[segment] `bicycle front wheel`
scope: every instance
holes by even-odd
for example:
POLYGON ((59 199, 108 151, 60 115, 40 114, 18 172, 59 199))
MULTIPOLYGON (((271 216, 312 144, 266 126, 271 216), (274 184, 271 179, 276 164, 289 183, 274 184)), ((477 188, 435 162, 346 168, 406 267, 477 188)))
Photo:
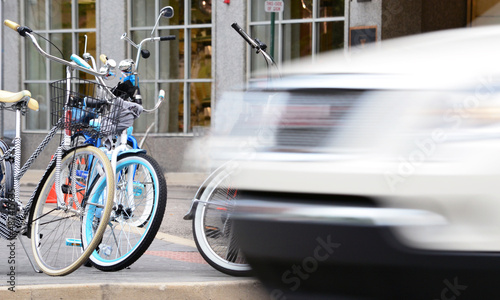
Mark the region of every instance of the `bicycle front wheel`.
POLYGON ((166 181, 158 163, 148 155, 140 153, 127 153, 118 158, 116 172, 116 197, 112 212, 101 242, 96 250, 91 254, 90 259, 96 268, 105 271, 117 271, 129 266, 142 256, 154 239, 163 219, 167 200, 167 190, 166 181))
POLYGON ((193 221, 193 230, 195 242, 200 253, 209 264, 216 269, 226 274, 234 276, 251 276, 251 268, 242 254, 238 245, 237 236, 234 234, 232 226, 232 214, 238 190, 231 183, 231 173, 226 170, 222 170, 207 184, 206 188, 200 197, 193 221))
POLYGON ((53 162, 40 184, 35 198, 36 203, 32 212, 31 234, 32 248, 36 262, 42 271, 47 274, 53 276, 67 275, 75 270, 83 264, 97 246, 107 225, 112 208, 114 195, 114 177, 109 159, 101 150, 92 146, 84 146, 68 150, 61 159, 60 186, 56 186, 56 163, 53 162), (82 247, 82 237, 87 241, 86 248, 82 247), (57 193, 61 194, 63 199, 58 199, 57 193))

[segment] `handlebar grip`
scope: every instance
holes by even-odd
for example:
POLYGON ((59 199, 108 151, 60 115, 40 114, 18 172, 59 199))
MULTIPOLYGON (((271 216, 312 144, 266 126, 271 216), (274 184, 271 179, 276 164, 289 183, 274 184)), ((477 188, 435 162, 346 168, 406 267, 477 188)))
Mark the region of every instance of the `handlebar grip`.
POLYGON ((10 28, 15 31, 17 31, 17 30, 20 26, 20 25, 14 22, 7 19, 5 20, 4 21, 4 25, 10 28))
POLYGON ((175 40, 176 38, 176 36, 174 35, 170 35, 168 36, 164 36, 160 37, 160 41, 175 40))
POLYGON ((105 54, 101 54, 100 57, 101 62, 104 64, 105 64, 108 59, 106 55, 105 54))
POLYGON ((70 58, 73 61, 77 64, 87 69, 92 69, 90 65, 84 60, 82 58, 75 54, 72 54, 70 58))
POLYGON ((245 39, 249 45, 256 49, 259 49, 259 45, 240 27, 237 23, 233 23, 232 25, 231 23, 231 27, 237 31, 243 39, 245 39))
POLYGON ((162 101, 165 99, 165 92, 162 88, 159 92, 159 96, 161 102, 162 101))

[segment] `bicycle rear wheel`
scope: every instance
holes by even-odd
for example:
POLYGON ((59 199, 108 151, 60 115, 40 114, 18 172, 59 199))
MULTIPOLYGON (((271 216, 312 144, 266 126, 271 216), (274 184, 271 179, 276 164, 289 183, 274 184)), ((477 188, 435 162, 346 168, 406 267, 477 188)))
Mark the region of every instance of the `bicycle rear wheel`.
POLYGON ((112 209, 114 194, 114 178, 109 158, 100 150, 92 146, 84 146, 68 150, 61 159, 60 187, 55 186, 56 178, 55 161, 51 166, 41 182, 35 198, 36 203, 32 212, 31 234, 32 248, 36 262, 42 271, 47 274, 53 276, 67 275, 82 265, 88 258, 100 241, 112 209), (61 191, 64 199, 61 199, 64 205, 58 205, 57 188, 61 191), (82 247, 82 232, 86 232, 87 247, 82 247), (92 230, 88 230, 91 226, 92 230))
POLYGON ((237 197, 237 190, 231 183, 231 173, 226 170, 222 170, 208 183, 206 188, 200 197, 193 220, 193 230, 195 242, 200 253, 209 264, 216 269, 224 273, 235 276, 251 276, 251 269, 249 265, 239 249, 237 236, 234 235, 232 225, 232 219, 231 215, 233 211, 234 203, 237 197))
POLYGON ((129 266, 142 256, 154 239, 163 219, 167 200, 167 188, 165 179, 160 166, 154 159, 144 153, 128 153, 118 157, 116 172, 116 197, 112 212, 101 242, 96 250, 91 254, 90 259, 96 268, 105 271, 117 271, 129 266))

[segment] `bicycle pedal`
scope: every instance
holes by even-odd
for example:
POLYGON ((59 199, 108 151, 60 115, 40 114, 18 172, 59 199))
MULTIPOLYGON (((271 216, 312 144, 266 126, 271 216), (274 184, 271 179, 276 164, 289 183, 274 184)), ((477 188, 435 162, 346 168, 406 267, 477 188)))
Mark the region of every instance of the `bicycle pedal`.
POLYGON ((66 246, 76 246, 80 247, 82 246, 81 239, 79 239, 67 238, 66 241, 66 246))
POLYGON ((68 184, 63 184, 61 185, 61 189, 63 193, 64 194, 71 194, 71 190, 68 184))

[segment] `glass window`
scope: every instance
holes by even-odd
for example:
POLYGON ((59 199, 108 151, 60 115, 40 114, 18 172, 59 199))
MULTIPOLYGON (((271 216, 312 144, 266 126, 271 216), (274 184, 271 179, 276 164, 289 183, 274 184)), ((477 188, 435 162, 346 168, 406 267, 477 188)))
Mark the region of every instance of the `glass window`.
POLYGON ((159 114, 164 117, 159 119, 159 126, 158 131, 161 132, 172 133, 183 132, 184 122, 183 110, 184 96, 184 83, 160 83, 160 88, 164 90, 166 99, 169 99, 169 105, 162 105, 159 110, 160 110, 159 114))
POLYGON ((284 35, 283 38, 283 61, 286 61, 312 55, 312 23, 302 23, 300 24, 287 24, 283 26, 284 35))
POLYGON ((51 0, 50 3, 50 29, 70 29, 72 26, 71 22, 72 18, 72 0, 51 0))
POLYGON ((207 24, 211 23, 212 17, 211 18, 212 12, 212 1, 210 0, 192 0, 191 3, 191 24, 207 24))
MULTIPOLYGON (((250 20, 250 28, 251 36, 259 39, 268 45, 267 52, 274 58, 278 65, 287 61, 309 56, 313 58, 319 53, 344 48, 345 0, 284 0, 284 7, 283 12, 274 14, 274 31, 271 35, 271 13, 265 12, 264 1, 249 1, 248 8, 251 13, 250 20), (274 39, 274 47, 271 47, 271 39, 274 39)), ((254 72, 266 67, 263 58, 252 53, 250 57, 250 77, 261 74, 254 72)))
POLYGON ((169 19, 164 19, 161 24, 175 25, 173 26, 180 24, 184 24, 185 10, 185 5, 184 0, 161 0, 160 3, 160 8, 162 8, 166 6, 172 6, 174 10, 174 14, 173 18, 169 19))
POLYGON ((194 78, 211 78, 211 28, 204 28, 202 29, 191 29, 191 36, 191 77, 194 78))
POLYGON ((142 1, 133 0, 131 3, 132 27, 144 27, 148 26, 153 27, 156 20, 157 15, 155 11, 155 1, 142 1))
POLYGON ((323 18, 329 17, 344 16, 345 13, 344 8, 344 0, 320 0, 318 1, 319 9, 318 17, 323 18))
POLYGON ((39 102, 39 111, 35 112, 28 110, 26 119, 25 117, 26 122, 26 129, 34 130, 45 129, 47 125, 48 119, 48 110, 47 87, 47 83, 32 83, 30 84, 26 84, 26 89, 30 91, 33 98, 39 102))
MULTIPOLYGON (((51 41, 54 45, 45 42, 42 38, 38 38, 38 42, 43 49, 52 55, 69 60, 72 53, 83 54, 85 42, 84 35, 88 36, 87 51, 96 57, 96 0, 36 0, 34 1, 24 1, 24 7, 23 22, 34 29, 42 37, 51 41)), ((47 85, 52 81, 66 78, 66 70, 64 66, 54 62, 50 62, 40 55, 31 43, 25 43, 26 56, 23 61, 25 71, 23 81, 25 88, 31 91, 32 95, 39 101, 40 109, 32 118, 25 118, 25 127, 29 130, 48 130, 50 126, 49 110, 50 90, 47 85)), ((83 73, 76 75, 85 78, 92 79, 88 74, 83 73)))
POLYGON ((94 1, 84 0, 79 0, 78 3, 78 28, 95 28, 96 26, 96 5, 95 0, 94 1))
POLYGON ((184 66, 185 66, 184 49, 184 30, 161 30, 160 33, 161 36, 175 35, 177 37, 177 41, 175 41, 160 43, 159 47, 160 49, 160 53, 159 78, 170 79, 183 79, 185 71, 184 66))
POLYGON ((318 28, 317 31, 319 34, 318 43, 319 43, 317 48, 319 52, 324 52, 342 48, 344 47, 344 22, 321 22, 317 24, 318 28))
POLYGON ((30 17, 25 18, 25 24, 29 27, 35 30, 40 29, 44 29, 46 20, 46 4, 45 0, 39 0, 37 1, 25 1, 25 15, 30 17))
POLYGON ((283 15, 283 19, 303 19, 312 18, 313 0, 284 0, 284 7, 285 9, 283 15))
MULTIPOLYGON (((176 40, 157 43, 148 43, 147 47, 151 54, 150 58, 146 60, 141 60, 138 71, 140 76, 141 93, 146 85, 147 92, 142 94, 145 107, 152 107, 161 88, 165 91, 167 100, 156 113, 150 115, 146 118, 139 118, 134 125, 134 131, 139 132, 145 132, 151 123, 156 123, 150 132, 184 134, 193 132, 198 126, 210 126, 210 115, 212 85, 212 0, 131 0, 131 22, 130 35, 137 44, 145 37, 149 37, 150 31, 153 27, 160 9, 168 5, 174 7, 174 17, 170 19, 160 18, 158 36, 176 35, 176 40), (141 15, 153 19, 153 22, 137 20, 141 15), (153 14, 149 11, 153 10, 158 11, 153 14), (140 12, 133 12, 137 7, 140 12)), ((133 47, 129 47, 130 52, 135 59, 136 51, 133 47)))
POLYGON ((251 4, 251 21, 254 22, 265 21, 269 21, 271 18, 271 14, 265 12, 265 1, 253 1, 251 4))

